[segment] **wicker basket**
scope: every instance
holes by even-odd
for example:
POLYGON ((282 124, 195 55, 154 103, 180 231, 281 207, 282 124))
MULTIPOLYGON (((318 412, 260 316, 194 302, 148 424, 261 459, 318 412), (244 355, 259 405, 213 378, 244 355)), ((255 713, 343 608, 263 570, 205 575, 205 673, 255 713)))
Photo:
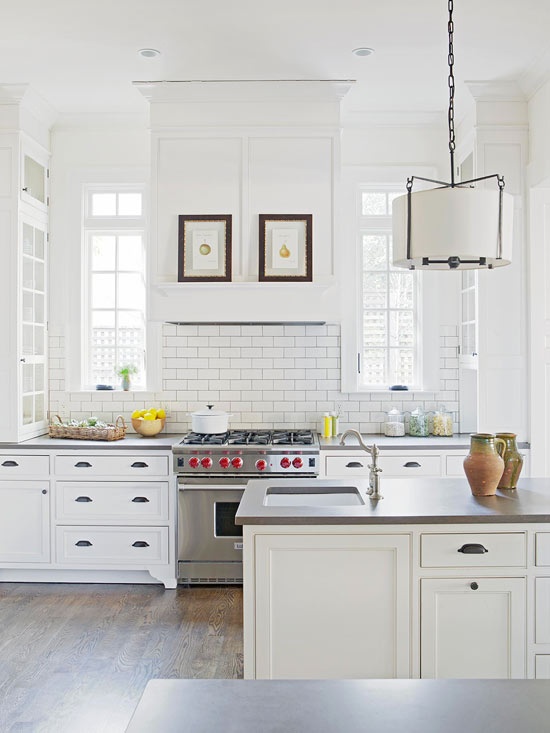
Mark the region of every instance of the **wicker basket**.
POLYGON ((106 427, 97 427, 93 426, 85 427, 69 426, 62 424, 61 418, 56 415, 57 422, 51 422, 49 426, 49 438, 59 438, 85 440, 98 440, 111 441, 124 439, 127 427, 125 423, 124 419, 120 414, 116 419, 115 424, 111 424, 106 427))

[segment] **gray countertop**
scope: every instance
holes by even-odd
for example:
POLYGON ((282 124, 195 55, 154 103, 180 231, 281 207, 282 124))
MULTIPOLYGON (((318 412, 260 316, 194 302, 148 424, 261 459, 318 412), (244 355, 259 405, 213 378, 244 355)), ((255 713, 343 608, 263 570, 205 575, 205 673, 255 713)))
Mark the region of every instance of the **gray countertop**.
MULTIPOLYGON (((470 433, 463 433, 448 437, 429 436, 425 437, 415 437, 411 436, 391 437, 375 434, 362 434, 363 440, 369 446, 375 443, 379 448, 397 450, 447 450, 470 449, 470 433)), ((353 436, 347 437, 345 446, 340 444, 340 436, 331 438, 324 438, 320 436, 320 445, 323 450, 348 450, 360 447, 353 436)), ((517 442, 518 448, 527 450, 531 445, 527 442, 517 442)))
POLYGON ((384 498, 373 502, 366 494, 369 482, 359 479, 340 480, 336 479, 267 479, 249 481, 236 516, 236 524, 276 525, 349 524, 424 524, 550 522, 550 479, 520 479, 517 490, 498 491, 497 495, 489 497, 473 497, 466 479, 454 478, 381 479, 381 492, 384 498), (333 488, 339 491, 348 487, 357 488, 364 504, 360 506, 308 506, 309 497, 305 497, 303 506, 264 506, 266 494, 272 489, 280 491, 307 489, 329 492, 333 488))
POLYGON ((23 442, 15 443, 0 442, 0 450, 18 450, 22 449, 43 450, 73 450, 108 450, 112 448, 127 450, 153 449, 170 450, 174 444, 181 440, 182 434, 173 434, 161 433, 153 437, 144 437, 134 433, 129 433, 122 439, 114 441, 94 440, 79 440, 56 438, 51 438, 46 434, 23 442))
POLYGON ((206 680, 163 679, 149 681, 125 733, 211 733, 218 730, 228 733, 390 733, 405 731, 409 733, 506 733, 547 733, 550 726, 550 681, 542 680, 287 680, 206 680))

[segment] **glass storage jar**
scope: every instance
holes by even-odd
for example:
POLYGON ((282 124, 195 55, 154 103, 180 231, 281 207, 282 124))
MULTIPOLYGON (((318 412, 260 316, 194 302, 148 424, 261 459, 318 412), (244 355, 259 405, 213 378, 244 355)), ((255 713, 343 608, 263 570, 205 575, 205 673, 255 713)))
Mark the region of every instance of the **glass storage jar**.
POLYGON ((433 419, 432 434, 435 436, 440 436, 449 437, 453 435, 453 423, 452 414, 446 411, 444 407, 442 407, 438 410, 434 412, 433 419))
POLYGON ((410 413, 408 423, 408 435, 416 437, 425 437, 429 436, 429 413, 426 413, 422 408, 418 407, 410 413))
POLYGON ((396 409, 392 409, 386 413, 386 419, 384 425, 384 435, 394 437, 405 436, 405 427, 404 416, 402 412, 396 409))

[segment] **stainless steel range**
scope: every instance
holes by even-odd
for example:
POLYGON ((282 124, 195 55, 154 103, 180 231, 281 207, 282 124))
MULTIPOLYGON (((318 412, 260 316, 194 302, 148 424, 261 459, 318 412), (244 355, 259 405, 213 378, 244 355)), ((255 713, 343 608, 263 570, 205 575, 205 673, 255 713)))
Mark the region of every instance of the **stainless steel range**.
POLYGON ((282 430, 231 430, 223 434, 209 434, 189 433, 173 447, 175 472, 178 478, 178 575, 180 582, 188 584, 242 584, 242 529, 235 524, 235 515, 248 480, 252 478, 289 476, 311 478, 319 475, 320 448, 317 434, 310 430, 282 430))

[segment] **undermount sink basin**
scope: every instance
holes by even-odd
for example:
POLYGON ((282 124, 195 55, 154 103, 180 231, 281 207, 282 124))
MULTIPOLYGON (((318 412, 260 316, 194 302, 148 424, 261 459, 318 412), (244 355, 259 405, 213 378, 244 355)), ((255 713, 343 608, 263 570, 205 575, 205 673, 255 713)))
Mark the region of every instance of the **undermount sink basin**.
POLYGON ((264 506, 275 506, 282 507, 286 506, 301 507, 325 507, 354 506, 365 505, 359 490, 355 487, 307 487, 297 486, 295 487, 269 487, 264 498, 264 506))

